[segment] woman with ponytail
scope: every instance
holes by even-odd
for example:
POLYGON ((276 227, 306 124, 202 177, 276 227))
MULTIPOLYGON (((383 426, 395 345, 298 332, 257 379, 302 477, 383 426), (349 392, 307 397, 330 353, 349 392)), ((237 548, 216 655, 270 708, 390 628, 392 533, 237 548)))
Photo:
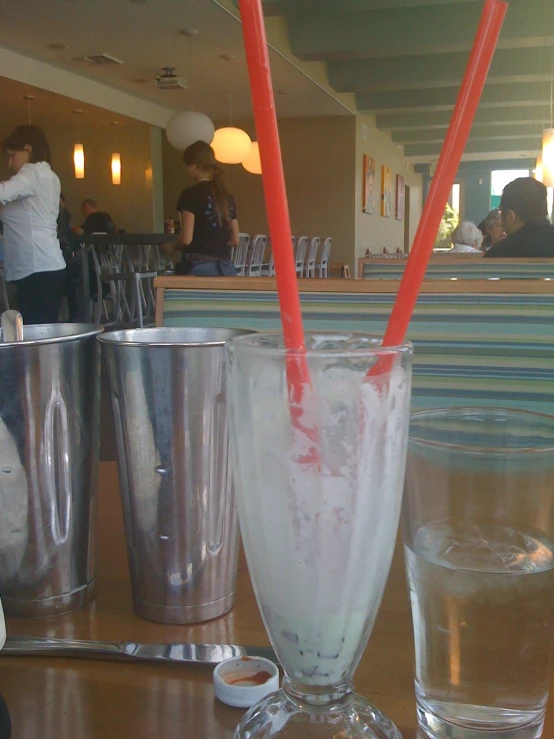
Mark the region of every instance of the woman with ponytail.
POLYGON ((183 159, 187 172, 195 184, 187 188, 182 192, 177 205, 181 220, 181 228, 178 240, 169 246, 170 251, 180 250, 183 255, 177 267, 177 274, 187 274, 201 276, 236 276, 236 270, 231 260, 231 249, 239 244, 239 231, 234 198, 226 186, 224 171, 215 159, 213 150, 207 143, 198 141, 185 150, 183 159))

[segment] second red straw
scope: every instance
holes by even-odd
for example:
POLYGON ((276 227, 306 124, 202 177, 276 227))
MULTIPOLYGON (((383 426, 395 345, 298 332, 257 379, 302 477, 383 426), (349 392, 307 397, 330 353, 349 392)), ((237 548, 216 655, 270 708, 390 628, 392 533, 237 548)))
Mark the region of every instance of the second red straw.
POLYGON ((414 241, 383 340, 383 346, 396 346, 404 341, 425 273, 446 204, 456 176, 480 99, 507 9, 508 4, 499 0, 486 0, 477 33, 448 131, 425 204, 414 241))

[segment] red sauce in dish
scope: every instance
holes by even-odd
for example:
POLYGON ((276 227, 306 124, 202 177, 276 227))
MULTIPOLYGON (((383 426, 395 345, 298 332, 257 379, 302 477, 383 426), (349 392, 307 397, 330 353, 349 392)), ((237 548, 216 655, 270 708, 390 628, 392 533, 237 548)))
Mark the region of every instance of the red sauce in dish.
POLYGON ((245 687, 263 685, 271 678, 271 674, 267 671, 260 671, 256 673, 231 673, 228 675, 222 676, 225 683, 232 685, 244 686, 245 687))

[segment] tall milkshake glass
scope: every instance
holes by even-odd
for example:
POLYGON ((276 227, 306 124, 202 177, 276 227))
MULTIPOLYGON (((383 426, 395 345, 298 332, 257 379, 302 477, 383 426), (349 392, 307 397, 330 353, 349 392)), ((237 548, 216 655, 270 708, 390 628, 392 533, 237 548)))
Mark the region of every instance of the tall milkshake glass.
POLYGON ((280 334, 259 334, 239 338, 228 344, 232 452, 241 531, 253 586, 268 634, 285 673, 283 688, 249 710, 235 732, 235 739, 265 739, 270 737, 398 739, 399 734, 393 723, 353 691, 352 678, 368 640, 380 604, 395 545, 405 468, 411 387, 412 345, 382 348, 380 340, 360 334, 307 334, 305 352, 286 351, 280 334), (296 404, 287 382, 287 364, 306 360, 311 383, 302 388, 302 399, 296 404), (379 362, 373 376, 367 373, 379 362))

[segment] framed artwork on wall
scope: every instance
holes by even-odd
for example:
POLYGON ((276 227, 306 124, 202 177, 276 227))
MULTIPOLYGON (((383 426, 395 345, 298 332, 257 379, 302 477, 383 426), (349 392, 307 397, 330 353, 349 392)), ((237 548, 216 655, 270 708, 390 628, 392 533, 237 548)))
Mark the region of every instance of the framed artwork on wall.
POLYGON ((390 168, 384 165, 383 164, 382 169, 381 215, 384 217, 392 217, 392 172, 390 168))
POLYGON ((374 214, 374 194, 375 172, 375 160, 371 157, 365 154, 364 153, 363 160, 363 212, 369 214, 374 214))
POLYGON ((405 210, 405 180, 403 176, 397 174, 396 179, 396 211, 395 216, 397 220, 404 220, 405 210))

